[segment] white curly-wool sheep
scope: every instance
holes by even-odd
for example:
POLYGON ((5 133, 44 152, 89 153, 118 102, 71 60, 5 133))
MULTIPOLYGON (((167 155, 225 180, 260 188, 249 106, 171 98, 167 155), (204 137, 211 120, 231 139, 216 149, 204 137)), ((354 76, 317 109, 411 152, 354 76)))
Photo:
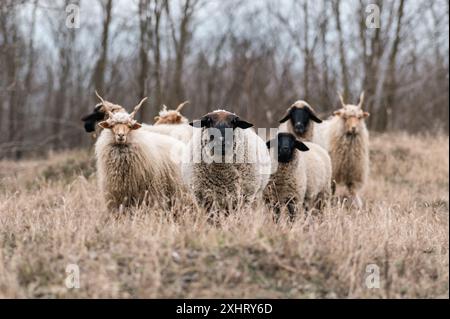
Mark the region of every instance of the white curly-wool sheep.
POLYGON ((333 180, 338 184, 342 184, 346 187, 349 194, 360 208, 363 203, 357 192, 364 186, 367 179, 369 171, 369 134, 364 119, 368 117, 369 113, 362 111, 362 105, 364 98, 364 92, 360 97, 360 101, 358 105, 345 104, 341 96, 342 108, 334 112, 334 116, 322 124, 320 128, 320 133, 314 138, 314 142, 318 143, 327 149, 330 155, 332 163, 333 180))
POLYGON ((305 101, 299 100, 294 103, 291 107, 289 107, 286 113, 280 121, 279 131, 293 134, 295 137, 301 141, 312 141, 315 130, 316 124, 322 123, 322 121, 318 116, 312 107, 305 101))
POLYGON ((118 209, 124 207, 137 205, 143 202, 165 206, 170 205, 175 198, 183 192, 183 186, 180 168, 177 162, 181 155, 184 144, 174 139, 166 136, 148 132, 141 129, 141 125, 133 119, 134 115, 139 107, 131 114, 125 112, 109 113, 109 119, 98 124, 103 128, 95 146, 97 162, 98 181, 109 209, 118 209))
POLYGON ((252 124, 240 119, 237 115, 223 110, 219 110, 207 114, 197 121, 191 123, 195 128, 194 134, 187 146, 183 155, 182 166, 183 178, 195 196, 199 204, 209 209, 214 208, 229 210, 252 202, 261 195, 269 179, 271 162, 269 153, 263 140, 250 128, 252 124))
POLYGON ((286 205, 292 218, 303 206, 307 210, 311 208, 320 208, 330 194, 331 186, 331 161, 326 151, 317 144, 299 141, 292 133, 278 133, 276 140, 268 141, 268 147, 277 140, 277 152, 271 152, 272 158, 278 161, 278 167, 277 171, 273 173, 264 193, 264 199, 274 208, 277 214, 280 207, 286 205))
POLYGON ((193 133, 193 129, 188 123, 188 119, 180 113, 181 109, 190 102, 186 101, 178 106, 176 110, 168 110, 165 104, 157 117, 155 117, 155 124, 151 125, 143 124, 142 128, 147 131, 151 132, 170 136, 185 143, 185 144, 189 142, 191 138, 193 133))
POLYGON ((186 101, 182 103, 174 110, 168 110, 166 105, 163 105, 163 109, 159 112, 159 115, 155 117, 155 125, 168 124, 180 124, 184 123, 186 124, 189 122, 187 118, 181 114, 181 111, 185 105, 189 104, 189 101, 186 101))

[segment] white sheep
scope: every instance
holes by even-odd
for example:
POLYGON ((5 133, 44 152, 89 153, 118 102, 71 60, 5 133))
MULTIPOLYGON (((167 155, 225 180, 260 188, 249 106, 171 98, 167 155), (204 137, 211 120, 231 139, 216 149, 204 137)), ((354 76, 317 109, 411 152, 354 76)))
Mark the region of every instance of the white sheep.
POLYGON ((154 125, 149 125, 143 124, 143 129, 150 132, 166 135, 170 136, 185 143, 189 142, 191 138, 193 133, 193 129, 188 123, 188 119, 180 113, 181 109, 190 102, 186 101, 178 106, 176 110, 168 110, 165 105, 156 118, 155 116, 155 121, 156 121, 154 125))
POLYGON ((333 180, 338 184, 342 184, 346 187, 348 192, 358 207, 362 207, 362 201, 357 192, 364 186, 367 179, 369 171, 369 134, 364 119, 368 117, 369 113, 362 110, 364 98, 364 91, 360 96, 360 100, 358 105, 345 104, 341 95, 339 95, 342 106, 342 108, 334 112, 334 116, 330 119, 321 124, 314 134, 314 142, 320 144, 327 149, 330 155, 332 163, 333 180))
POLYGON ((103 129, 96 143, 95 148, 99 184, 103 193, 109 209, 119 209, 123 207, 138 205, 143 202, 165 206, 169 205, 183 190, 180 168, 175 159, 180 156, 184 145, 176 140, 167 136, 151 133, 141 129, 141 125, 134 118, 135 114, 145 100, 137 105, 132 113, 122 112, 113 113, 108 112, 109 118, 99 124, 103 129))
POLYGON ((181 114, 181 110, 183 109, 185 105, 189 104, 189 101, 185 101, 179 105, 178 106, 175 110, 168 110, 166 105, 163 105, 163 109, 159 112, 159 115, 154 118, 155 120, 155 125, 168 124, 186 124, 189 122, 187 118, 181 114))
POLYGON ((240 205, 244 205, 254 202, 262 193, 270 176, 270 155, 263 140, 251 129, 253 125, 241 119, 233 113, 221 109, 207 114, 199 120, 189 123, 196 128, 194 134, 183 155, 182 171, 184 180, 195 196, 199 204, 209 209, 216 208, 227 210, 233 209, 240 205))
POLYGON ((312 107, 305 101, 300 100, 295 102, 291 107, 289 107, 286 113, 280 121, 279 131, 293 134, 298 139, 301 141, 312 141, 315 128, 315 123, 322 123, 322 120, 318 116, 312 107))
POLYGON ((304 208, 308 210, 311 208, 321 208, 324 202, 330 194, 331 184, 331 161, 326 151, 318 145, 313 143, 304 143, 298 140, 293 134, 281 132, 277 135, 276 139, 267 142, 267 146, 272 149, 271 155, 273 160, 278 162, 277 170, 273 173, 269 182, 264 192, 264 199, 275 211, 278 216, 281 207, 287 206, 291 219, 304 208))

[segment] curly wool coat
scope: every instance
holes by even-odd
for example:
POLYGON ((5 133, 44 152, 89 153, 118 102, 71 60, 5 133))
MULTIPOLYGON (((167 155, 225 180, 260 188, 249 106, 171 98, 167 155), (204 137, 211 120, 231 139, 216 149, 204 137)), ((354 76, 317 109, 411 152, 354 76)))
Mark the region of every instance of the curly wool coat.
POLYGON ((114 134, 109 130, 103 130, 96 143, 95 148, 99 186, 103 193, 109 209, 117 209, 122 205, 126 207, 140 204, 145 201, 151 205, 156 204, 167 206, 183 191, 183 185, 181 177, 181 172, 176 160, 180 156, 183 146, 180 142, 167 136, 151 133, 138 129, 129 133, 128 140, 125 145, 115 143, 114 134))
POLYGON ((219 161, 210 153, 205 148, 209 141, 209 135, 206 128, 195 128, 194 134, 187 146, 183 155, 182 171, 184 180, 201 205, 207 208, 215 208, 228 210, 254 202, 262 193, 269 180, 271 165, 270 156, 264 141, 251 129, 245 129, 235 128, 233 135, 233 152, 229 161, 219 161))
POLYGON ((345 185, 351 194, 355 195, 357 191, 363 187, 368 177, 369 171, 369 133, 363 120, 359 124, 358 134, 349 137, 345 130, 344 123, 341 118, 335 116, 319 125, 320 130, 315 130, 319 133, 314 135, 314 141, 327 149, 330 155, 332 164, 332 178, 338 184, 345 185))

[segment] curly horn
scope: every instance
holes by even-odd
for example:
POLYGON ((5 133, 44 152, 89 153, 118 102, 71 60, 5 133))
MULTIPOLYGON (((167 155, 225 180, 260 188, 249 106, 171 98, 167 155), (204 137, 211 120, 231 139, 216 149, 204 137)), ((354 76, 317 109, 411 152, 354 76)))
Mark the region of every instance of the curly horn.
POLYGON ((179 112, 183 109, 184 106, 190 103, 190 101, 186 101, 182 103, 177 107, 176 111, 179 112))
POLYGON ((340 100, 343 107, 347 106, 346 105, 344 101, 343 96, 342 97, 341 93, 338 92, 338 95, 340 100))
POLYGON ((362 108, 363 103, 364 101, 365 93, 363 90, 362 93, 361 93, 359 102, 358 107, 361 108, 362 108))
POLYGON ((130 115, 130 118, 133 119, 137 112, 141 107, 143 104, 148 98, 146 97, 142 99, 138 105, 136 105, 133 111, 130 115))
POLYGON ((110 108, 110 103, 106 101, 101 97, 97 91, 96 89, 95 92, 95 93, 97 97, 101 100, 101 105, 103 105, 105 110, 109 117, 112 117, 113 115, 113 114, 110 108))
POLYGON ((101 97, 97 91, 96 89, 95 92, 95 93, 97 97, 101 100, 102 104, 106 104, 106 101, 101 97))

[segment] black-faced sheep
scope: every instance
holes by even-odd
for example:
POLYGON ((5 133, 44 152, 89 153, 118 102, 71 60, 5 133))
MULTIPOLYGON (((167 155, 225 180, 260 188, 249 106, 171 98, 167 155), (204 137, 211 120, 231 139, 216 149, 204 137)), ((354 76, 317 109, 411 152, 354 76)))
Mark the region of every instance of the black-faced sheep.
POLYGON ((186 147, 182 163, 183 178, 195 196, 199 204, 209 209, 216 208, 228 211, 235 208, 240 204, 245 205, 252 202, 261 195, 268 181, 270 174, 270 156, 264 141, 251 129, 253 125, 239 118, 236 114, 222 110, 218 110, 207 114, 200 119, 189 123, 195 128, 193 137, 186 147))
POLYGON ((312 141, 313 137, 314 131, 315 126, 313 122, 318 123, 322 123, 322 120, 318 116, 314 110, 307 102, 303 101, 296 101, 286 112, 286 113, 280 121, 279 132, 287 132, 295 135, 298 140, 303 141, 312 141))
POLYGON ((170 205, 173 201, 183 190, 180 168, 177 161, 181 155, 183 144, 176 140, 167 136, 151 133, 141 129, 141 124, 134 120, 135 114, 145 100, 137 105, 132 113, 122 112, 113 113, 108 111, 109 118, 99 124, 103 129, 96 143, 95 147, 99 185, 103 193, 109 209, 114 210, 130 206, 138 205, 144 202, 151 205, 156 204, 164 206, 170 205))
POLYGON ((277 171, 272 174, 270 181, 264 193, 265 201, 271 205, 278 212, 280 207, 287 206, 291 217, 293 217, 303 207, 307 210, 314 208, 321 208, 324 202, 330 194, 331 186, 331 161, 327 152, 320 146, 316 144, 308 142, 300 142, 292 133, 279 133, 276 138, 266 143, 269 148, 276 144, 275 152, 271 152, 272 160, 278 161, 278 166, 277 171))
POLYGON ((309 150, 305 144, 299 141, 291 133, 279 133, 275 139, 267 142, 267 147, 272 149, 271 155, 273 162, 277 162, 277 170, 271 176, 269 182, 264 191, 263 197, 265 202, 271 206, 275 211, 278 217, 281 208, 287 206, 291 218, 293 218, 296 214, 303 206, 306 193, 307 179, 304 161, 304 157, 300 156, 299 152, 305 152, 309 150))
POLYGON ((108 111, 112 113, 120 112, 126 110, 122 106, 115 104, 105 100, 96 92, 97 97, 102 101, 96 105, 93 112, 85 116, 81 119, 84 123, 84 127, 86 132, 90 133, 95 131, 97 123, 104 120, 108 117, 108 111))
POLYGON ((349 194, 360 208, 363 202, 357 193, 364 185, 368 176, 369 170, 369 134, 364 119, 368 117, 369 113, 363 111, 362 107, 364 99, 364 92, 362 92, 358 105, 345 104, 341 95, 340 97, 342 108, 334 112, 334 116, 330 119, 322 123, 318 134, 314 137, 314 141, 324 146, 329 152, 332 162, 333 178, 337 183, 345 186, 349 194))

